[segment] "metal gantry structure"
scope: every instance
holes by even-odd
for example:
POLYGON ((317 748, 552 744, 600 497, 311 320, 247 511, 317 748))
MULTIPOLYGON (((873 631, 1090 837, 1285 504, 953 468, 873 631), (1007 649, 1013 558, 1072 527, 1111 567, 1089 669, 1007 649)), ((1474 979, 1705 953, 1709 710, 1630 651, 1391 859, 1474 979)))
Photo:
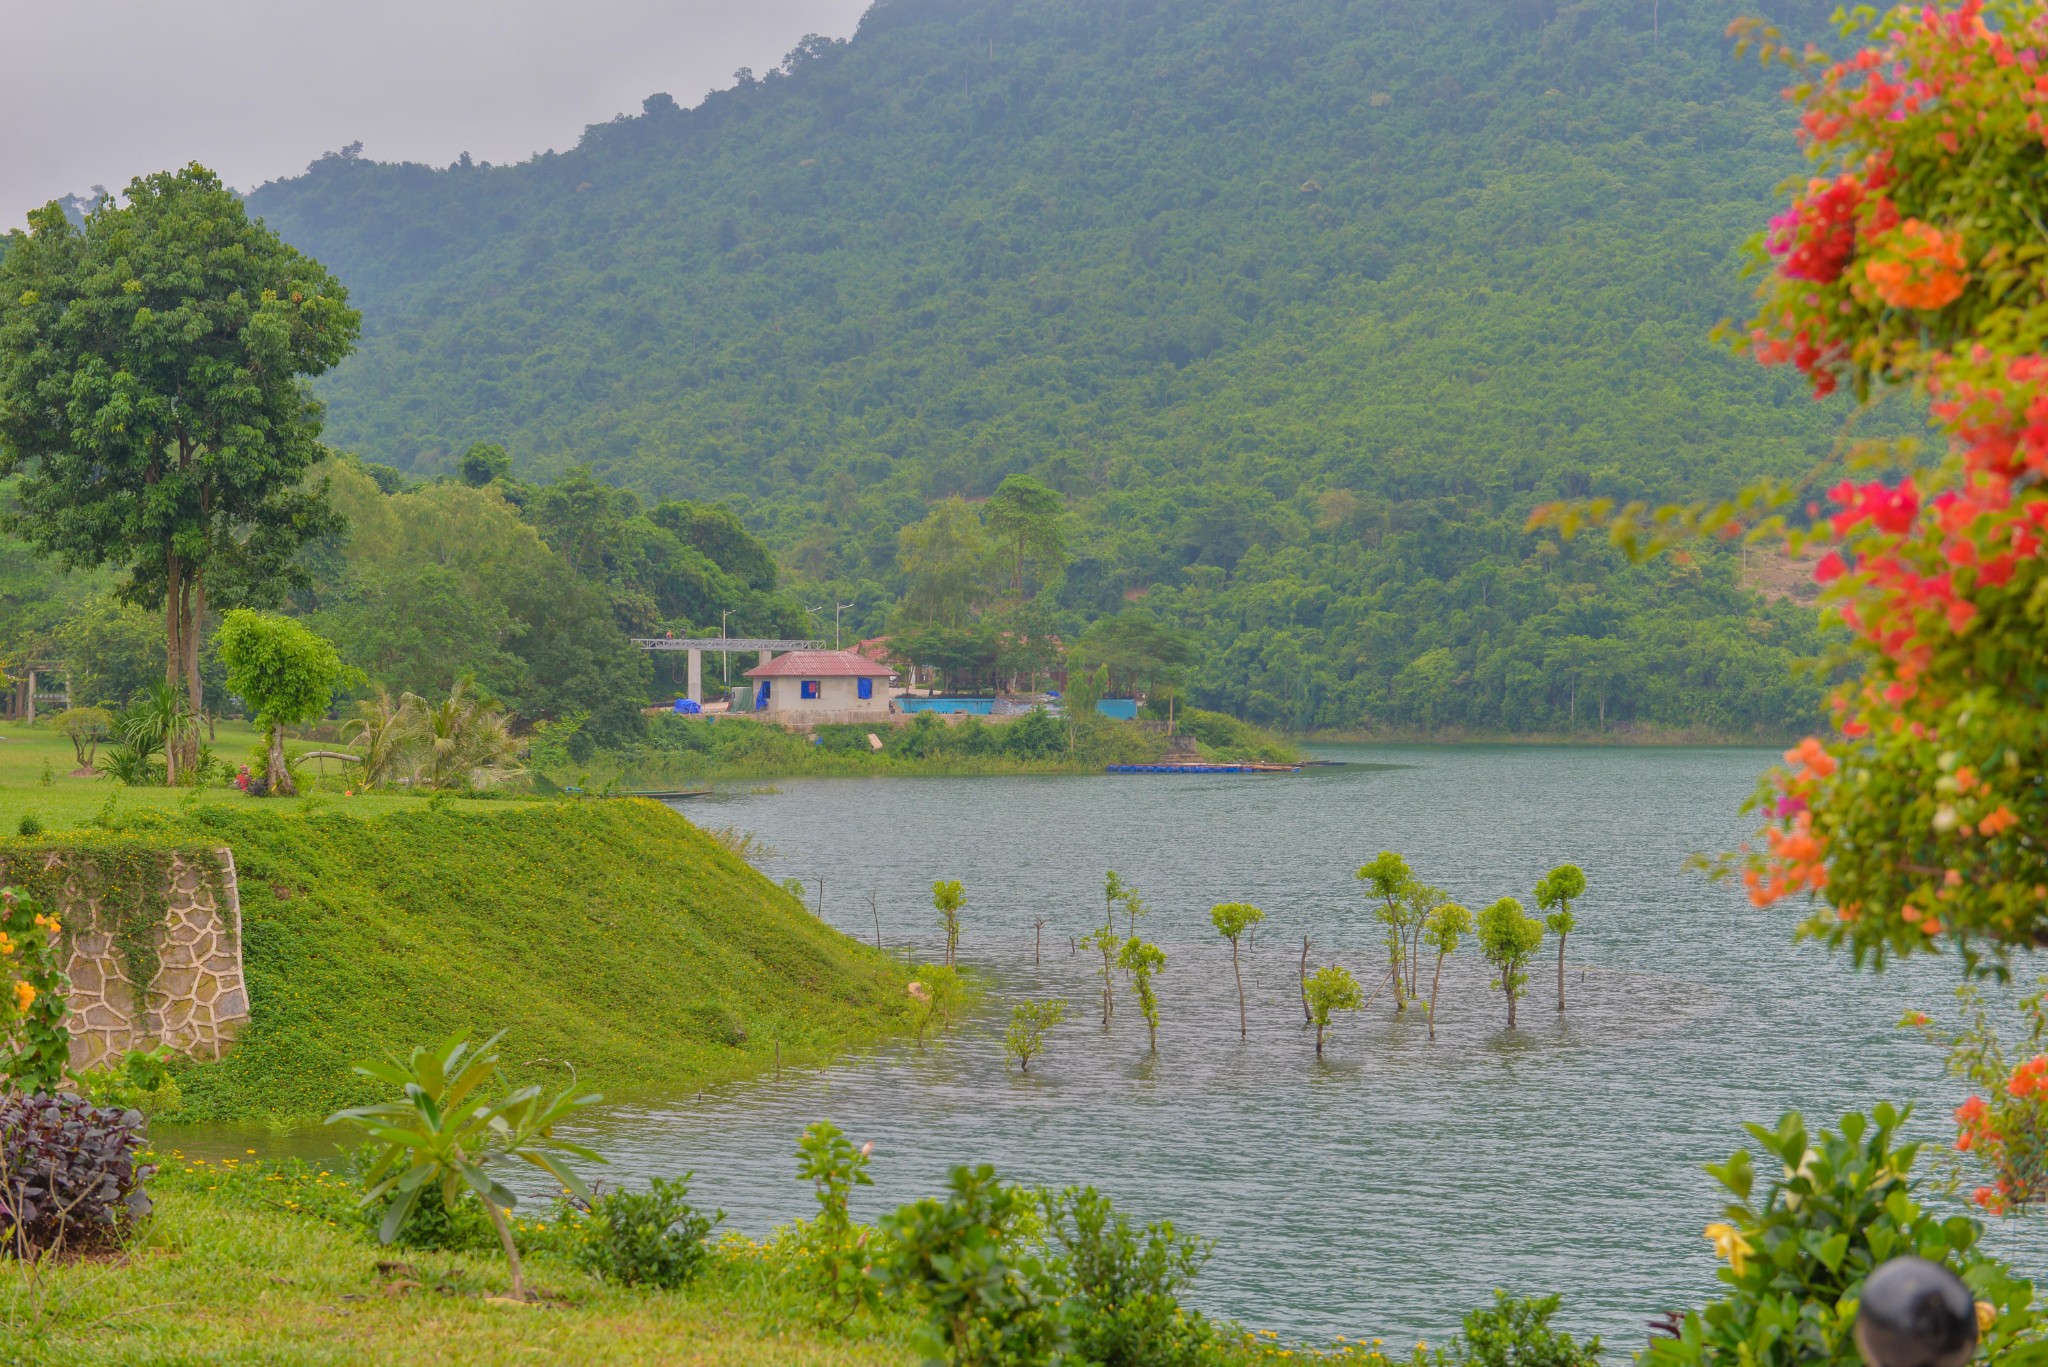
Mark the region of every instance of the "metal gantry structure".
POLYGON ((702 657, 707 652, 729 654, 736 652, 758 654, 758 664, 766 665, 778 654, 794 651, 821 649, 823 644, 812 640, 733 637, 697 638, 662 637, 658 638, 631 638, 634 645, 652 652, 685 651, 688 655, 686 696, 691 702, 702 703, 702 657))

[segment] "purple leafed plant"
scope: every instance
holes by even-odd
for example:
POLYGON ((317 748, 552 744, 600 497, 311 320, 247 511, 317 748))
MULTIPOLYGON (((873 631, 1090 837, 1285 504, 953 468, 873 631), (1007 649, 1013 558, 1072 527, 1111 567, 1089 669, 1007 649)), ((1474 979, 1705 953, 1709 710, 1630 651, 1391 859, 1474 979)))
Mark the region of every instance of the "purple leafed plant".
POLYGON ((0 1096, 0 1256, 35 1257, 47 1252, 76 1254, 119 1247, 135 1224, 152 1210, 143 1186, 156 1170, 136 1160, 144 1147, 141 1112, 97 1107, 74 1095, 15 1095, 0 1096))

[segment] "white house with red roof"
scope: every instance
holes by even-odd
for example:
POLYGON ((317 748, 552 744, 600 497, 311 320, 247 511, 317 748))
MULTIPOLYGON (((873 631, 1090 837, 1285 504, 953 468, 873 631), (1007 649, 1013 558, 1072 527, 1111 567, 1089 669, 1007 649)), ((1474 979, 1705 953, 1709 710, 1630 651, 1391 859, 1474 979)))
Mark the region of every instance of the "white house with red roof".
POLYGON ((891 709, 889 685, 895 671, 850 650, 799 650, 784 654, 745 672, 745 677, 753 682, 755 710, 772 720, 803 725, 887 719, 891 709))

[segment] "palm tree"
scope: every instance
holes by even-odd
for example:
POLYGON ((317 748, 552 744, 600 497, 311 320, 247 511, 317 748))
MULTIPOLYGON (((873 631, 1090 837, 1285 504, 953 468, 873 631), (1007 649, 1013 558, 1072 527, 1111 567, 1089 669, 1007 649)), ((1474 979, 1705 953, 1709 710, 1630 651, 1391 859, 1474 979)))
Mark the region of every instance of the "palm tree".
POLYGON ((472 698, 469 679, 458 680, 444 701, 430 705, 408 694, 407 705, 416 706, 426 785, 434 788, 471 787, 516 773, 517 740, 510 733, 510 721, 497 701, 472 698))
POLYGON ((357 759, 363 770, 363 784, 367 788, 394 782, 400 778, 419 741, 419 718, 418 699, 409 693, 395 700, 387 690, 380 689, 376 697, 356 703, 356 716, 344 725, 344 737, 359 747, 357 759))

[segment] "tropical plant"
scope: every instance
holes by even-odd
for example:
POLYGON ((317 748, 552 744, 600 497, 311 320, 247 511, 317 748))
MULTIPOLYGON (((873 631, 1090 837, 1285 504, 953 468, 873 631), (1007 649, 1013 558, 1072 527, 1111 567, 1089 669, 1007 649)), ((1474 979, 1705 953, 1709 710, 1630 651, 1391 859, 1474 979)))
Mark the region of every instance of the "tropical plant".
POLYGON ((372 698, 358 700, 354 705, 354 716, 343 724, 343 738, 355 746, 362 774, 361 783, 365 789, 386 786, 412 774, 411 763, 420 739, 419 712, 414 694, 395 699, 388 690, 379 689, 372 698))
POLYGON ((1476 920, 1476 939, 1482 954, 1496 970, 1495 987, 1504 992, 1507 1002, 1509 1030, 1516 1028, 1518 1003, 1527 985, 1527 964, 1541 943, 1544 928, 1542 923, 1526 915, 1519 901, 1511 897, 1503 897, 1483 910, 1476 920))
POLYGON ((926 963, 917 966, 907 990, 914 1004, 913 1018, 918 1046, 923 1049, 928 1030, 935 1024, 941 1029, 949 1027, 953 1014, 965 1002, 965 986, 956 969, 950 966, 926 963))
POLYGON ((684 1285, 701 1272, 712 1256, 705 1242, 724 1217, 722 1210, 706 1214, 688 1202, 688 1184, 692 1173, 674 1179, 652 1178, 645 1193, 621 1189, 592 1199, 583 1240, 576 1245, 574 1258, 578 1265, 610 1281, 630 1286, 643 1285, 671 1289, 684 1285))
POLYGON ((1423 934, 1431 913, 1450 899, 1447 892, 1416 879, 1411 881, 1392 909, 1386 932, 1399 941, 1399 958, 1405 970, 1407 1000, 1419 999, 1419 975, 1423 934))
POLYGON ((1135 936, 1135 926, 1136 920, 1149 914, 1151 909, 1144 901, 1135 887, 1127 887, 1120 899, 1124 908, 1127 920, 1127 936, 1135 936))
POLYGON ((945 965, 954 966, 957 961, 957 947, 961 930, 961 913, 965 900, 962 883, 958 880, 934 881, 932 888, 933 905, 939 914, 941 926, 945 933, 946 940, 944 959, 945 965))
POLYGON ((1587 885, 1584 874, 1576 865, 1564 864, 1552 869, 1538 881, 1534 893, 1538 906, 1549 913, 1544 919, 1545 926, 1557 937, 1558 955, 1557 982, 1557 1009, 1561 1014, 1566 1008, 1565 954, 1567 937, 1578 927, 1570 904, 1584 894, 1587 885))
POLYGON ((1358 869, 1355 877, 1364 884, 1369 895, 1380 899, 1381 904, 1375 911, 1376 918, 1387 928, 1386 937, 1397 1010, 1405 1010, 1406 1000, 1403 957, 1405 944, 1402 901, 1415 882, 1412 872, 1404 858, 1395 852, 1382 851, 1378 856, 1358 869))
POLYGON ((872 1141, 857 1147, 831 1121, 821 1120, 806 1128, 798 1142, 798 1178, 812 1182, 819 1209, 817 1217, 800 1225, 801 1246, 818 1296, 830 1322, 841 1323, 875 1302, 880 1287, 867 1273, 869 1231, 854 1225, 848 1208, 852 1189, 873 1184, 867 1171, 873 1150, 872 1141))
POLYGON ((421 781, 432 789, 466 789, 488 785, 516 773, 517 740, 510 733, 510 721, 499 701, 476 696, 472 682, 466 678, 458 680, 445 698, 432 704, 409 694, 406 703, 416 711, 415 729, 422 752, 421 781))
POLYGON ((1316 1055, 1322 1057, 1326 1030, 1330 1023, 1332 1014, 1339 1011, 1355 1012, 1363 1006, 1363 996, 1361 988, 1351 973, 1341 965, 1326 965, 1306 979, 1305 992, 1311 1019, 1316 1029, 1316 1055))
POLYGON ((1924 1012, 1908 1011, 1900 1024, 1913 1027, 1947 1050, 1946 1071, 1976 1089, 1954 1112, 1957 1134, 1948 1185, 1955 1190, 1965 1163, 1981 1169, 1991 1180, 1974 1188, 1972 1198, 1982 1209, 1999 1214, 2021 1212, 2048 1200, 2048 977, 2042 978, 2041 990, 2021 998, 2017 1005, 2026 1026, 2020 1061, 2009 1056, 1981 992, 1970 982, 1955 989, 1965 1022, 1953 1031, 1942 1031, 1924 1012))
POLYGON ((1000 1182, 991 1166, 953 1168, 946 1196, 908 1203, 882 1221, 887 1240, 875 1263, 875 1273, 887 1292, 923 1309, 926 1317, 912 1340, 929 1361, 960 1367, 1047 1361, 1063 1346, 1064 1333, 1041 1262, 1022 1250, 1017 1237, 1036 1212, 1032 1195, 1000 1182))
POLYGON ((1051 1254, 1047 1271, 1062 1296, 1060 1314, 1070 1333, 1072 1350, 1079 1360, 1108 1367, 1192 1367, 1212 1361, 1213 1329, 1200 1313, 1182 1308, 1179 1297, 1191 1286, 1211 1253, 1208 1241, 1179 1233, 1170 1221, 1137 1227, 1091 1186, 1039 1195, 1041 1219, 1051 1254))
POLYGON ((1027 1001, 1016 1004, 1004 1038, 1005 1054, 1017 1062, 1020 1072, 1027 1072, 1031 1059, 1042 1053, 1045 1035, 1065 1018, 1067 1003, 1063 998, 1045 1001, 1027 1001))
POLYGON ((33 1096, 61 1091, 72 1038, 65 1024, 69 979, 61 969, 61 924, 55 915, 45 913, 37 899, 12 887, 0 889, 0 1038, 7 1050, 0 1072, 12 1088, 33 1096))
POLYGON ((0 1093, 0 1254, 26 1262, 43 1257, 86 1254, 118 1247, 152 1207, 144 1187, 156 1169, 141 1160, 147 1150, 139 1113, 97 1106, 73 1094, 0 1093))
POLYGON ((1968 1285, 1979 1304, 1981 1361, 2005 1364, 2040 1361, 2036 1319, 2030 1285, 1978 1249, 1983 1227, 1973 1218, 1930 1211, 1915 1198, 1918 1145, 1893 1143, 1911 1112, 1880 1103, 1871 1114, 1844 1115, 1839 1131, 1811 1135, 1799 1112, 1787 1112, 1775 1128, 1747 1124, 1769 1168, 1759 1197, 1757 1164, 1747 1148, 1706 1169, 1734 1198, 1704 1235, 1725 1265, 1718 1274, 1727 1289, 1722 1298, 1682 1317, 1676 1339, 1654 1339, 1642 1360, 1649 1367, 1800 1367, 1861 1362, 1852 1335, 1863 1282, 1880 1263, 1908 1254, 1947 1266, 1968 1285))
MULTIPOLYGON (((134 598, 165 605, 167 678, 183 684, 187 711, 203 711, 200 641, 210 585, 217 606, 307 583, 299 548, 338 529, 320 485, 305 476, 324 451, 318 440, 323 410, 304 386, 352 351, 361 323, 337 280, 248 213, 239 196, 197 165, 136 179, 74 225, 55 202, 30 214, 28 234, 13 234, 0 264, 0 474, 14 477, 15 529, 36 551, 75 566, 120 566, 134 598), (45 401, 53 385, 69 393, 64 404, 45 401)), ((173 782, 197 759, 192 736, 173 736, 167 752, 173 782)))
POLYGON ((1124 940, 1114 931, 1113 924, 1106 924, 1079 938, 1080 946, 1094 949, 1101 955, 1102 1003, 1102 1023, 1105 1030, 1110 1027, 1114 1008, 1113 975, 1124 940))
POLYGON ((1458 948, 1462 937, 1472 931, 1472 915, 1461 905, 1447 901, 1439 904, 1431 912, 1423 933, 1424 942, 1437 953, 1428 1008, 1429 1037, 1433 1040, 1437 1018, 1437 1003, 1443 963, 1458 948))
POLYGON ((605 1161, 593 1151, 559 1137, 554 1130, 564 1119, 602 1099, 595 1094, 576 1095, 574 1084, 547 1100, 537 1084, 514 1088, 504 1081, 496 1051, 502 1032, 473 1050, 464 1034, 453 1035, 436 1048, 415 1047, 404 1064, 357 1064, 356 1073, 401 1089, 402 1099, 339 1111, 327 1121, 359 1123, 381 1150, 365 1177, 364 1207, 387 1201, 378 1235, 391 1243, 426 1185, 436 1185, 444 1206, 453 1207, 466 1189, 483 1203, 510 1266, 513 1299, 526 1299, 523 1267, 505 1215, 518 1200, 493 1174, 507 1163, 524 1162, 542 1170, 566 1190, 588 1201, 591 1197, 581 1178, 561 1160, 564 1155, 599 1164, 605 1161), (495 1078, 504 1090, 493 1100, 481 1089, 495 1078))
POLYGON ((343 664, 331 643, 292 618, 237 608, 224 615, 216 636, 230 691, 244 700, 267 737, 266 777, 271 795, 293 796, 297 790, 284 749, 284 727, 313 721, 326 713, 336 689, 359 680, 361 675, 343 664))
POLYGON ((1211 919, 1219 934, 1229 941, 1231 948, 1233 972, 1240 1008, 1240 1039, 1246 1038, 1248 1032, 1246 1007, 1238 949, 1240 937, 1265 919, 1265 915, 1259 907, 1243 903, 1229 903, 1212 906, 1211 919))
POLYGON ((1160 947, 1141 940, 1133 935, 1126 940, 1118 951, 1118 965, 1125 973, 1130 983, 1141 1014, 1148 1026, 1148 1047, 1156 1054, 1156 1034, 1160 1018, 1157 993, 1153 983, 1154 975, 1164 970, 1168 958, 1160 947))
POLYGON ((73 746, 77 764, 74 775, 88 774, 93 768, 98 746, 113 737, 115 724, 113 715, 105 709, 94 706, 69 708, 58 716, 55 725, 73 746))

